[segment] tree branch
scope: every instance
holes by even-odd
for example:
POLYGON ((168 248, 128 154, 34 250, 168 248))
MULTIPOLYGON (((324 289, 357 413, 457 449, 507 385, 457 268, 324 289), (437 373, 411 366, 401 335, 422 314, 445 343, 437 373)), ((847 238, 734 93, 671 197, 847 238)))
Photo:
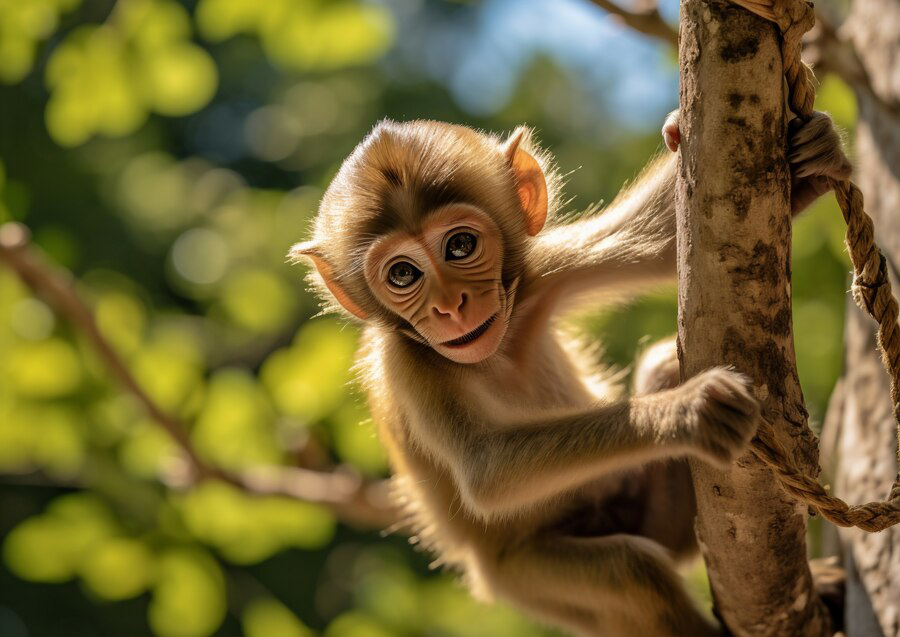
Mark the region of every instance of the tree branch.
POLYGON ((26 227, 17 223, 8 223, 0 226, 0 261, 12 270, 34 294, 43 298, 84 335, 112 376, 145 410, 154 423, 166 431, 184 454, 187 471, 167 473, 160 478, 168 487, 187 488, 206 478, 217 478, 253 495, 280 495, 327 506, 344 521, 357 526, 383 529, 394 525, 400 517, 389 501, 385 482, 367 483, 353 472, 342 468, 329 472, 289 467, 262 467, 235 473, 211 465, 201 458, 194 448, 186 427, 178 418, 162 409, 139 384, 123 360, 100 331, 91 312, 75 290, 72 273, 51 266, 35 247, 30 244, 30 233, 26 227))
POLYGON ((643 2, 644 7, 628 10, 610 0, 590 0, 596 5, 603 9, 627 26, 639 32, 659 39, 674 47, 678 45, 678 32, 662 19, 655 2, 643 2))
MULTIPOLYGON (((816 450, 796 372, 791 320, 789 172, 784 152, 786 131, 783 90, 782 53, 778 33, 771 24, 725 0, 686 0, 683 4, 679 58, 681 69, 681 150, 676 190, 679 291, 678 337, 682 374, 687 378, 715 365, 729 365, 753 379, 756 393, 780 443, 802 469, 815 476, 816 450)), ((807 508, 786 494, 768 468, 754 457, 743 456, 725 473, 701 462, 691 461, 698 509, 696 529, 709 574, 717 611, 730 633, 737 636, 776 635, 819 637, 830 635, 828 615, 813 588, 805 547, 807 508)))

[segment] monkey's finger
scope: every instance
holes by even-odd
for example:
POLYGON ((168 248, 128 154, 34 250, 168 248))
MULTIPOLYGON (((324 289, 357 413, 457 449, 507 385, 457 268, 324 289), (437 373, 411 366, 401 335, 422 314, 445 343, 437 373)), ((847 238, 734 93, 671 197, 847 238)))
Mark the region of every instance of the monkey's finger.
POLYGON ((830 117, 826 114, 821 112, 815 112, 810 120, 805 121, 798 119, 793 119, 789 125, 789 142, 793 145, 797 145, 806 143, 816 138, 833 134, 837 138, 837 132, 830 117))
POLYGON ((796 178, 803 178, 817 176, 826 176, 838 179, 848 179, 852 173, 852 166, 844 154, 836 149, 814 149, 819 153, 814 155, 801 152, 791 153, 787 156, 791 164, 792 176, 796 178))
POLYGON ((826 152, 841 151, 841 141, 839 135, 834 130, 827 130, 814 135, 808 136, 799 134, 789 139, 789 154, 813 156, 826 152))
POLYGON ((716 402, 718 407, 723 407, 748 416, 752 416, 759 412, 759 404, 744 384, 733 379, 725 378, 718 383, 709 385, 706 390, 710 398, 716 402))
POLYGON ((677 151, 681 141, 679 121, 680 114, 679 110, 675 110, 668 115, 662 128, 662 134, 666 145, 669 150, 673 152, 677 151))

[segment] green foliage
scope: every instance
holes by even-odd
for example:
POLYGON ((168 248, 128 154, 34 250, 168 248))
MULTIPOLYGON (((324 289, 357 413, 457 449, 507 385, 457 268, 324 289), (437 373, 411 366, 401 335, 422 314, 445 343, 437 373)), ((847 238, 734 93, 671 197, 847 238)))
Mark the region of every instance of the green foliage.
POLYGON ((59 406, 32 403, 21 401, 7 407, 0 425, 0 442, 5 443, 0 452, 0 468, 11 470, 38 467, 51 474, 63 477, 74 475, 82 468, 87 450, 77 415, 59 406))
POLYGON ((817 89, 816 102, 816 109, 829 112, 839 126, 849 130, 855 127, 857 116, 857 104, 851 88, 839 78, 833 75, 827 75, 817 89))
POLYGON ((331 514, 319 506, 279 497, 256 498, 242 494, 231 487, 220 483, 207 483, 176 499, 175 506, 182 512, 185 525, 194 536, 215 547, 230 561, 243 564, 256 563, 287 547, 312 549, 324 546, 331 540, 334 532, 334 520, 331 514))
POLYGON ((242 626, 247 637, 313 637, 313 632, 299 621, 289 609, 275 599, 265 598, 252 601, 244 611, 242 617, 242 626))
MULTIPOLYGON (((360 332, 338 317, 317 317, 318 305, 303 283, 304 267, 286 264, 288 247, 306 236, 323 188, 347 154, 379 117, 446 119, 500 132, 524 122, 534 125, 567 176, 568 212, 613 196, 659 146, 657 120, 634 132, 589 89, 591 74, 562 69, 562 57, 537 44, 513 71, 511 98, 493 114, 472 115, 460 107, 456 60, 472 33, 510 46, 479 57, 478 73, 495 74, 491 64, 525 46, 474 2, 381 3, 356 0, 0 0, 0 101, 0 221, 25 221, 51 261, 74 270, 78 290, 91 304, 99 331, 116 348, 152 399, 186 424, 190 441, 207 463, 239 472, 276 466, 352 470, 372 480, 388 475, 386 458, 352 369, 360 332), (454 59, 452 74, 441 60, 454 59)), ((62 624, 74 634, 124 634, 184 637, 243 634, 253 637, 551 636, 507 607, 478 604, 451 575, 429 572, 427 555, 409 551, 405 541, 343 525, 327 507, 276 497, 254 497, 211 479, 192 485, 183 455, 164 430, 116 383, 84 338, 0 266, 0 540, 2 544, 0 634, 18 634, 5 623, 11 616, 37 637, 58 635, 62 624)), ((840 365, 847 264, 840 213, 826 201, 795 223, 794 296, 797 363, 810 411, 821 418, 840 365)), ((584 335, 605 345, 602 362, 626 370, 645 343, 674 333, 676 305, 671 287, 627 305, 585 312, 571 320, 584 335)), ((852 91, 835 79, 825 78, 818 99, 848 130, 856 119, 852 91)), ((709 592, 701 571, 690 576, 700 596, 709 592)), ((601 80, 604 93, 619 90, 610 80, 601 80)))
POLYGON ((391 16, 383 7, 359 2, 310 0, 270 0, 266 2, 251 0, 201 0, 197 9, 197 20, 203 35, 213 41, 218 41, 243 33, 250 33, 258 36, 266 53, 273 62, 289 70, 331 69, 346 65, 366 62, 382 54, 391 42, 394 28, 391 16))
POLYGON ((3 545, 4 559, 14 573, 25 579, 40 582, 62 582, 72 578, 89 565, 89 559, 92 552, 117 535, 117 525, 111 512, 97 497, 89 494, 76 494, 57 498, 43 514, 26 520, 16 527, 6 538, 3 545))
POLYGON ((52 35, 57 27, 62 13, 70 11, 80 4, 80 0, 30 0, 26 2, 19 0, 1 0, 0 5, 0 81, 12 84, 23 79, 32 68, 38 43, 52 35))
POLYGON ((199 412, 193 432, 193 440, 199 452, 219 465, 233 469, 279 463, 280 451, 273 426, 275 414, 263 391, 249 374, 241 370, 226 369, 216 373, 208 382, 204 403, 199 412))
POLYGON ((281 412, 293 416, 306 423, 318 421, 330 414, 346 400, 346 384, 351 378, 349 370, 356 346, 356 340, 354 332, 333 322, 313 321, 301 328, 291 346, 273 353, 262 367, 260 377, 281 412))
POLYGON ((297 304, 292 287, 284 278, 266 269, 255 267, 245 267, 232 272, 223 283, 221 302, 226 315, 239 327, 252 332, 271 333, 276 331, 284 325, 296 311, 297 304))
POLYGON ((154 558, 146 544, 138 540, 128 538, 116 537, 103 542, 90 552, 80 571, 82 579, 91 592, 101 598, 109 600, 119 600, 134 597, 145 591, 152 578, 154 569, 154 558))
POLYGON ((75 30, 53 51, 46 68, 45 79, 51 93, 46 112, 46 124, 51 135, 58 143, 68 146, 79 145, 95 134, 118 136, 130 134, 142 125, 150 112, 174 116, 189 114, 205 106, 214 94, 218 83, 216 66, 208 52, 190 42, 191 20, 186 10, 173 0, 130 0, 116 5, 114 12, 103 26, 82 26, 75 30))
POLYGON ((54 398, 70 394, 78 388, 82 374, 82 369, 74 348, 64 341, 56 338, 50 338, 37 342, 22 342, 8 353, 5 360, 5 374, 13 390, 22 396, 34 398, 54 398))
POLYGON ((362 403, 362 397, 345 401, 328 419, 332 435, 332 439, 335 452, 343 460, 348 462, 365 473, 372 475, 382 475, 387 469, 386 454, 377 439, 373 421, 367 417, 367 412, 362 403))
POLYGON ((226 612, 225 584, 221 569, 209 555, 197 549, 174 548, 160 555, 157 567, 158 571, 149 612, 149 622, 155 633, 161 637, 201 637, 211 634, 221 622, 226 612))

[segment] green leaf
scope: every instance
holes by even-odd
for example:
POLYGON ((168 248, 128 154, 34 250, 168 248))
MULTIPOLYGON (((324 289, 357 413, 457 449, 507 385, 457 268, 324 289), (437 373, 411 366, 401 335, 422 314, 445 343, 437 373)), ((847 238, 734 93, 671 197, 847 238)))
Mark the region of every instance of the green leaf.
POLYGON ((38 42, 51 36, 57 29, 61 13, 68 12, 79 4, 81 0, 30 0, 26 1, 8 0, 0 0, 0 81, 12 84, 23 79, 30 71, 32 67, 38 42))
POLYGON ((330 319, 317 319, 303 326, 290 348, 279 350, 269 357, 262 368, 260 377, 280 410, 310 423, 319 421, 340 406, 346 398, 346 383, 352 378, 349 371, 356 347, 356 333, 351 329, 342 327, 338 322, 330 319))
POLYGON ((289 609, 279 602, 271 598, 261 598, 249 602, 242 615, 242 624, 246 637, 313 637, 314 633, 299 620, 289 609))
POLYGON ((342 614, 332 621, 325 633, 325 637, 396 637, 396 635, 375 618, 359 611, 351 611, 342 614))
POLYGON ((141 65, 143 98, 148 107, 162 115, 177 116, 187 115, 203 108, 212 98, 218 85, 218 74, 214 61, 202 48, 189 44, 178 44, 159 50, 153 50, 142 57, 141 65))
POLYGON ((143 421, 136 426, 119 449, 119 456, 123 465, 135 475, 150 478, 155 477, 166 471, 170 467, 182 461, 177 445, 173 442, 171 437, 157 423, 150 421, 143 421))
POLYGON ((110 291, 102 294, 96 301, 94 305, 95 318, 100 331, 111 343, 118 352, 125 355, 136 351, 142 343, 146 324, 146 312, 142 303, 132 295, 121 292, 110 291))
POLYGON ((218 482, 207 482, 177 499, 178 505, 183 512, 186 525, 196 537, 216 547, 232 562, 244 564, 256 563, 287 547, 314 549, 326 545, 333 537, 335 524, 333 516, 320 506, 280 497, 254 497, 241 493, 231 486, 218 482))
POLYGON ((200 110, 212 99, 218 84, 218 72, 212 57, 203 49, 192 43, 189 17, 184 8, 168 0, 135 0, 119 4, 111 19, 101 26, 82 26, 72 31, 52 53, 47 64, 45 79, 51 93, 45 115, 48 132, 62 146, 76 146, 99 134, 115 137, 131 134, 144 124, 150 112, 173 116, 183 116, 200 110))
POLYGON ((140 541, 124 537, 110 539, 94 547, 81 566, 80 575, 84 582, 93 593, 104 599, 115 600, 130 598, 143 593, 152 580, 153 570, 153 557, 147 547, 140 541))
POLYGON ((342 405, 329 419, 335 448, 340 458, 352 464, 367 474, 374 475, 383 474, 387 469, 387 458, 384 450, 376 435, 374 423, 362 403, 362 398, 355 396, 342 405))
POLYGON ((71 579, 80 569, 90 551, 118 532, 107 508, 97 497, 90 494, 72 494, 55 499, 44 514, 27 519, 14 528, 6 538, 3 547, 4 559, 13 572, 24 579, 41 582, 61 582, 71 579))
POLYGON ((269 270, 261 268, 242 268, 229 275, 224 283, 221 295, 221 301, 226 312, 238 325, 255 332, 271 332, 280 328, 290 319, 297 309, 296 293, 292 287, 280 277, 269 270))
POLYGON ((281 450, 275 435, 274 422, 274 412, 267 396, 251 375, 244 371, 235 369, 226 369, 215 374, 209 381, 206 399, 196 423, 192 436, 198 450, 204 456, 223 466, 237 469, 280 462, 281 450))
POLYGON ((393 42, 395 28, 392 16, 384 7, 361 2, 326 2, 279 0, 256 2, 249 0, 201 0, 197 9, 197 20, 201 33, 210 40, 220 41, 241 33, 255 34, 261 38, 264 49, 273 62, 291 70, 332 69, 368 62, 383 54, 393 42))
POLYGON ((224 578, 218 565, 206 554, 198 550, 188 549, 172 549, 163 554, 159 561, 157 579, 148 613, 149 623, 155 634, 161 637, 205 637, 212 634, 224 619, 226 607, 224 578))
POLYGON ((4 370, 7 381, 20 395, 39 398, 54 398, 70 394, 78 388, 83 378, 83 370, 77 354, 70 344, 58 338, 51 338, 38 342, 20 342, 6 353, 4 370))
POLYGON ((857 118, 857 102, 852 90, 847 84, 834 73, 828 73, 818 88, 816 95, 815 109, 829 112, 837 125, 848 130, 855 129, 857 118))

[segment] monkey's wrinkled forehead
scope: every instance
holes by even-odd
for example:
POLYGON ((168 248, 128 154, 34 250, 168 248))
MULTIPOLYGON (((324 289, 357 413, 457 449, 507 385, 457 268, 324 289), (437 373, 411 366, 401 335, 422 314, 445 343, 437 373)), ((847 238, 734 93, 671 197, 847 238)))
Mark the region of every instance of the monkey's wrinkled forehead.
POLYGON ((441 183, 430 182, 406 182, 399 179, 387 184, 380 193, 372 215, 367 218, 363 230, 365 234, 381 235, 394 230, 399 230, 414 234, 420 231, 423 222, 431 212, 447 204, 456 203, 464 203, 478 205, 477 195, 463 185, 449 180, 441 183))
POLYGON ((463 203, 477 206, 495 215, 509 199, 509 176, 496 140, 464 127, 428 121, 400 123, 386 121, 380 123, 360 144, 342 166, 325 196, 320 214, 348 215, 356 231, 366 236, 379 235, 399 229, 418 233, 423 220, 435 209, 451 203, 463 203))

